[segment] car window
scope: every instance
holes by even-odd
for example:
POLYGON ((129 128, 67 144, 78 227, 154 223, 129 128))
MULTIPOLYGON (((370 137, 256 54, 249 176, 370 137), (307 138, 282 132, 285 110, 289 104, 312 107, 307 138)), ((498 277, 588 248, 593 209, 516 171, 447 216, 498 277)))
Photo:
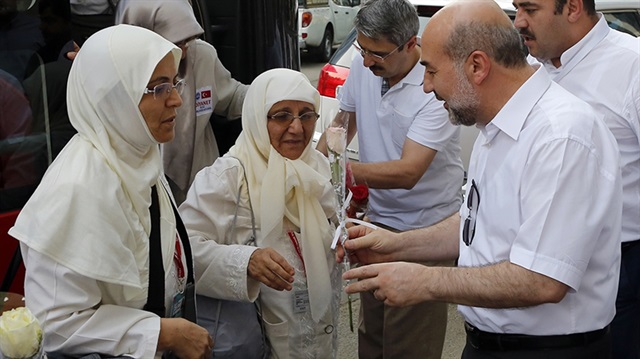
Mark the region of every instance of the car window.
POLYGON ((626 11, 624 12, 616 12, 604 13, 605 18, 609 24, 610 27, 619 31, 627 33, 632 35, 638 37, 640 36, 640 16, 637 11, 626 11))

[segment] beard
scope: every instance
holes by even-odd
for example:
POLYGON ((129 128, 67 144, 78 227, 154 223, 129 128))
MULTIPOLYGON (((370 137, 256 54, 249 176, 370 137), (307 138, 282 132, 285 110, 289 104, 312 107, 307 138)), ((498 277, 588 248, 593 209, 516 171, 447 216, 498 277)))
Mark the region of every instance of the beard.
POLYGON ((447 101, 449 109, 448 108, 450 122, 456 125, 472 126, 476 124, 478 109, 480 102, 477 94, 472 85, 464 75, 462 69, 456 65, 456 73, 457 81, 456 88, 458 92, 447 101))

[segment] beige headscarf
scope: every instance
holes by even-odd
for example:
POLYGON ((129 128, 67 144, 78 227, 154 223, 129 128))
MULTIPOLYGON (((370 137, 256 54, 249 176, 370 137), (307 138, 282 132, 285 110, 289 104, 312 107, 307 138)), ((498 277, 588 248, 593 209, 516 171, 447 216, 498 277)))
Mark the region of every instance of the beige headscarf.
POLYGON ((335 196, 330 181, 330 171, 327 159, 312 147, 311 140, 298 160, 291 160, 282 156, 271 145, 267 125, 267 114, 273 105, 284 100, 296 100, 312 103, 318 111, 320 104, 320 95, 301 72, 285 69, 274 69, 263 73, 254 80, 247 93, 243 108, 242 120, 243 130, 229 154, 241 160, 244 165, 254 208, 258 210, 257 219, 262 237, 261 241, 266 247, 282 239, 283 221, 285 217, 301 229, 301 245, 308 283, 312 318, 318 322, 326 312, 332 296, 332 292, 329 274, 335 263, 332 256, 328 255, 332 238, 332 233, 327 219, 335 214, 335 196))
MULTIPOLYGON (((150 230, 149 208, 151 201, 151 186, 156 185, 162 176, 162 168, 157 141, 153 138, 138 107, 144 91, 158 63, 168 54, 172 54, 177 68, 181 53, 180 49, 153 32, 135 26, 119 25, 101 30, 88 39, 74 61, 69 75, 67 97, 70 120, 78 132, 53 162, 36 191, 25 206, 10 234, 37 251, 43 253, 80 274, 106 282, 139 288, 147 286, 148 237, 150 230)), ((165 266, 170 265, 175 234, 175 220, 168 195, 161 185, 158 190, 161 215, 161 233, 165 266)))

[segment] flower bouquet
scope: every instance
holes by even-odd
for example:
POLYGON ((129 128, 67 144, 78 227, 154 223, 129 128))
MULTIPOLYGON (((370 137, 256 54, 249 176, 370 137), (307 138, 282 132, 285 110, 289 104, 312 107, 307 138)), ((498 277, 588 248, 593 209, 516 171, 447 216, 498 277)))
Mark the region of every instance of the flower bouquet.
POLYGON ((338 239, 342 245, 348 238, 346 230, 346 210, 345 206, 346 188, 346 154, 347 138, 348 116, 346 112, 340 111, 326 131, 327 149, 331 172, 331 180, 338 202, 336 213, 339 221, 331 247, 333 250, 338 243, 338 239))
MULTIPOLYGON (((346 221, 347 219, 346 208, 350 200, 345 198, 346 192, 346 186, 347 162, 346 157, 347 137, 347 133, 349 117, 348 113, 341 111, 335 117, 333 121, 326 131, 327 150, 331 171, 331 180, 337 199, 337 206, 336 211, 338 222, 335 234, 330 249, 335 249, 339 240, 342 246, 348 238, 348 234, 346 228, 346 221)), ((351 298, 349 294, 348 299, 348 306, 350 322, 350 328, 353 333, 354 330, 351 298)), ((345 252, 343 264, 345 271, 350 268, 348 257, 345 252)))
POLYGON ((46 358, 41 345, 42 341, 42 330, 38 321, 33 315, 27 307, 19 307, 3 313, 0 317, 0 349, 5 359, 37 359, 46 358))

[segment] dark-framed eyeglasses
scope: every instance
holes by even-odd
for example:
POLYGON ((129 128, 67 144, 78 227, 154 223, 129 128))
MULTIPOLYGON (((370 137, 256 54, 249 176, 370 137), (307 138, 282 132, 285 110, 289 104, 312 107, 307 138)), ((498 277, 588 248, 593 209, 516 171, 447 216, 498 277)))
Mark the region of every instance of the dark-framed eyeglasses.
POLYGON ((303 123, 314 122, 319 118, 319 114, 315 112, 309 112, 296 116, 288 112, 278 112, 272 115, 268 115, 267 118, 275 121, 279 123, 284 125, 288 125, 292 123, 294 119, 299 119, 303 123))
POLYGON ((387 58, 398 51, 398 50, 404 46, 404 44, 400 45, 390 52, 389 52, 385 54, 377 54, 364 49, 356 42, 358 41, 354 41, 353 45, 356 50, 360 53, 363 58, 367 56, 371 57, 374 61, 381 63, 385 61, 386 57, 387 58))
POLYGON ((178 42, 174 43, 177 47, 188 47, 192 41, 196 40, 199 37, 197 36, 193 36, 191 37, 178 42))
POLYGON ((168 83, 162 83, 151 88, 153 89, 145 88, 143 92, 145 94, 153 94, 154 99, 165 99, 169 96, 174 88, 181 96, 186 85, 184 79, 180 79, 174 84, 168 83))
POLYGON ((476 219, 479 205, 480 201, 480 197, 477 186, 474 180, 472 178, 471 186, 467 196, 467 206, 469 213, 465 220, 463 229, 462 233, 463 241, 466 246, 470 246, 473 240, 475 235, 476 225, 476 219))

